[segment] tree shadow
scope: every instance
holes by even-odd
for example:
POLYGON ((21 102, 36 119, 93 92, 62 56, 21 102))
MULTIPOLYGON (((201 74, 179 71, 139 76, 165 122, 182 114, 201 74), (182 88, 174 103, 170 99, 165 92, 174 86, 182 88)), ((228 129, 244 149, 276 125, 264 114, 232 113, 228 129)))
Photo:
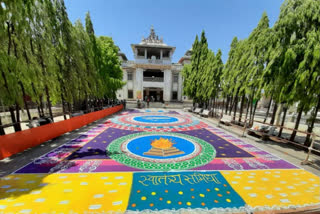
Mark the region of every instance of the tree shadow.
MULTIPOLYGON (((41 189, 50 184, 45 181, 47 177, 53 174, 59 174, 59 177, 65 177, 64 173, 59 173, 59 171, 69 169, 77 164, 71 160, 82 158, 99 155, 104 155, 105 158, 111 155, 122 154, 118 152, 112 152, 100 149, 89 149, 88 151, 77 153, 76 152, 77 156, 74 156, 75 152, 73 155, 58 163, 50 166, 50 171, 47 173, 36 173, 38 174, 30 173, 23 173, 11 174, 1 178, 0 181, 0 200, 9 199, 15 199, 23 195, 30 194, 39 194, 41 191, 41 189)), ((57 177, 59 184, 60 182, 57 177)))
POLYGON ((113 155, 120 154, 122 153, 116 152, 114 152, 106 151, 106 155, 108 156, 113 155))
POLYGON ((97 156, 102 156, 104 160, 107 156, 108 157, 111 155, 118 154, 122 154, 118 152, 111 152, 107 150, 97 149, 88 149, 87 151, 81 152, 75 152, 66 159, 72 161, 70 160, 82 159, 86 159, 86 157, 97 156))

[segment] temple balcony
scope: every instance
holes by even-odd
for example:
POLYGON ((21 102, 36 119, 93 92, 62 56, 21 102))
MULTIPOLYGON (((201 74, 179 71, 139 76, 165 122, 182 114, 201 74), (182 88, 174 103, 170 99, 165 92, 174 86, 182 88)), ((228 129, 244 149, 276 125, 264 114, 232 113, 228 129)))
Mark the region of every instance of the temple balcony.
POLYGON ((162 77, 143 77, 143 81, 150 82, 164 82, 164 78, 162 77))
POLYGON ((146 59, 141 57, 140 59, 140 57, 136 57, 135 62, 138 64, 155 64, 160 65, 162 64, 169 65, 171 64, 171 60, 170 58, 156 59, 146 59))
POLYGON ((146 82, 151 82, 153 83, 157 82, 159 83, 164 82, 164 75, 163 71, 156 69, 148 69, 143 72, 143 81, 146 82))

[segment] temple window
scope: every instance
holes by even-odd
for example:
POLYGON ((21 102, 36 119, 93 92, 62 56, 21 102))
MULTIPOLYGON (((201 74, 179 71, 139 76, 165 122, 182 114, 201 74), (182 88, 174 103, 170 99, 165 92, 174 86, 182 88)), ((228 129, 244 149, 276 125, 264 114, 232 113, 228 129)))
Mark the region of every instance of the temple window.
POLYGON ((169 58, 170 56, 170 50, 163 50, 163 57, 169 58))
POLYGON ((180 74, 174 74, 173 77, 173 81, 174 83, 178 83, 179 75, 180 74))
POLYGON ((145 50, 143 49, 137 49, 137 55, 140 56, 144 56, 145 54, 145 50))
POLYGON ((132 72, 128 72, 127 75, 127 80, 133 80, 133 76, 132 72))
POLYGON ((172 94, 172 100, 177 100, 178 97, 177 92, 178 91, 173 91, 172 94))

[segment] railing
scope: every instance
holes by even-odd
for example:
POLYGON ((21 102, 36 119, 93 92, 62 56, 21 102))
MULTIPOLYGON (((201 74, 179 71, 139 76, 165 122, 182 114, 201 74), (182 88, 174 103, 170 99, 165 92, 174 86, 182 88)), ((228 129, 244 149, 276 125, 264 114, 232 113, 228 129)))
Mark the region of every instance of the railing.
POLYGON ((5 135, 0 136, 0 160, 4 158, 9 157, 14 154, 18 153, 47 141, 57 137, 65 133, 72 131, 90 123, 119 111, 123 109, 123 105, 118 105, 106 109, 86 114, 73 117, 69 119, 29 129, 5 135))
POLYGON ((148 63, 155 64, 163 64, 163 60, 157 59, 148 59, 148 63))
POLYGON ((136 63, 133 61, 124 61, 126 62, 122 62, 121 66, 126 67, 131 67, 136 63))
POLYGON ((156 59, 147 59, 143 58, 143 59, 136 58, 135 63, 138 64, 153 64, 160 65, 162 64, 167 65, 171 65, 171 61, 170 58, 156 59))
POLYGON ((143 81, 150 82, 164 82, 164 78, 162 77, 143 77, 143 81))

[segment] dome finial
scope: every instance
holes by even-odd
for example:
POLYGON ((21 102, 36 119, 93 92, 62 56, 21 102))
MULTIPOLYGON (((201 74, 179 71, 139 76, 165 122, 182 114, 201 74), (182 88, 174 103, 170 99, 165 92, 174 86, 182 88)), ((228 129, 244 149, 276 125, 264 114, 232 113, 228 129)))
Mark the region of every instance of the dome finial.
POLYGON ((163 43, 163 39, 161 38, 160 40, 159 38, 156 34, 154 28, 153 24, 152 26, 151 24, 150 32, 149 36, 147 38, 143 38, 142 41, 142 42, 147 43, 163 43))

